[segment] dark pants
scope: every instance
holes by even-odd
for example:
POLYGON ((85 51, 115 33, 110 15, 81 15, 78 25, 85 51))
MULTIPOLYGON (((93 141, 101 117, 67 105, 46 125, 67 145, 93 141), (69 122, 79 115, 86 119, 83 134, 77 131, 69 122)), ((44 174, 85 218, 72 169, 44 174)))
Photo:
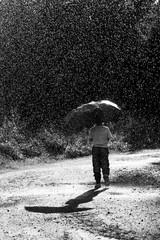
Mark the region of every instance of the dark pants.
POLYGON ((109 176, 110 171, 109 164, 109 160, 108 158, 109 152, 108 148, 98 147, 93 147, 92 150, 92 155, 93 169, 94 175, 96 182, 96 183, 100 183, 101 179, 101 168, 102 170, 103 176, 105 179, 105 176, 109 176))

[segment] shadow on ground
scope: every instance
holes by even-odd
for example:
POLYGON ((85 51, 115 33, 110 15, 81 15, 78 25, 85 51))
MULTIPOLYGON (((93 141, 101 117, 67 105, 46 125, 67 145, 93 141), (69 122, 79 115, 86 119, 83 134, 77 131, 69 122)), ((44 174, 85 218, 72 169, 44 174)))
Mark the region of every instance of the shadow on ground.
POLYGON ((111 182, 113 184, 123 185, 140 186, 147 186, 151 185, 156 187, 159 186, 159 165, 154 163, 155 164, 153 164, 155 168, 154 169, 151 167, 145 168, 141 170, 138 169, 125 171, 118 171, 114 173, 114 177, 111 182), (155 171, 156 169, 156 173, 155 171))
POLYGON ((30 212, 36 212, 49 214, 50 213, 64 213, 77 212, 90 210, 93 208, 78 208, 78 205, 81 204, 86 203, 92 201, 94 197, 95 197, 102 192, 108 189, 106 188, 99 190, 92 189, 80 195, 73 199, 71 199, 65 203, 67 205, 65 206, 57 207, 39 206, 26 206, 25 209, 26 210, 30 212))

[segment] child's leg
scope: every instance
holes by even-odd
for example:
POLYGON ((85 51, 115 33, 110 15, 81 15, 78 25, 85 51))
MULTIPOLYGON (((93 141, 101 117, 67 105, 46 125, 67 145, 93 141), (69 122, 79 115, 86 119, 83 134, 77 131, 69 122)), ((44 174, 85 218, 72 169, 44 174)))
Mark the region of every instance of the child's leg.
POLYGON ((101 148, 101 161, 102 167, 103 177, 106 185, 109 181, 109 177, 110 171, 109 164, 109 160, 108 158, 109 152, 108 148, 101 148))
POLYGON ((99 148, 97 147, 93 147, 92 150, 92 155, 93 171, 96 182, 96 184, 100 184, 101 178, 101 168, 100 157, 99 148))

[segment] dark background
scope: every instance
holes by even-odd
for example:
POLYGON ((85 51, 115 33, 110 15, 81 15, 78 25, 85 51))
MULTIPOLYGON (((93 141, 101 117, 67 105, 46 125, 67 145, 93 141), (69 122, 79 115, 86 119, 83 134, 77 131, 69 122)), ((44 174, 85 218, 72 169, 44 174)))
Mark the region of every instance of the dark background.
POLYGON ((9 119, 14 110, 20 116, 20 120, 26 123, 27 128, 34 130, 55 121, 59 122, 72 109, 83 103, 94 100, 108 99, 115 102, 121 107, 123 111, 138 117, 145 116, 146 119, 159 119, 159 112, 160 104, 159 97, 160 91, 159 68, 159 52, 160 46, 159 13, 159 9, 151 6, 151 1, 133 0, 135 1, 113 0, 99 1, 95 0, 91 1, 87 0, 67 1, 54 1, 50 0, 42 1, 21 0, 13 1, 2 0, 0 3, 0 73, 0 103, 1 125, 6 115, 9 119), (151 30, 145 30, 151 25, 151 30), (141 34, 145 32, 146 39, 141 34), (142 22, 144 27, 140 27, 142 22))

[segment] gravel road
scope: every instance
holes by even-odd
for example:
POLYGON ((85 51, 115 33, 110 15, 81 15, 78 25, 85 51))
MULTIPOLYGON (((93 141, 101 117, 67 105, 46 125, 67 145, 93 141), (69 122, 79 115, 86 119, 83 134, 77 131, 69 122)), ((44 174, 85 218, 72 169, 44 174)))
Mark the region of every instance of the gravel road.
POLYGON ((48 163, 39 163, 38 159, 27 160, 22 164, 14 163, 14 167, 1 168, 0 173, 0 240, 85 240, 107 240, 111 239, 134 240, 160 240, 160 150, 146 150, 141 152, 120 154, 111 153, 110 158, 111 176, 110 174, 111 184, 106 189, 103 183, 101 188, 97 190, 94 189, 94 182, 92 170, 91 157, 87 157, 74 159, 55 161, 54 159, 48 163))

